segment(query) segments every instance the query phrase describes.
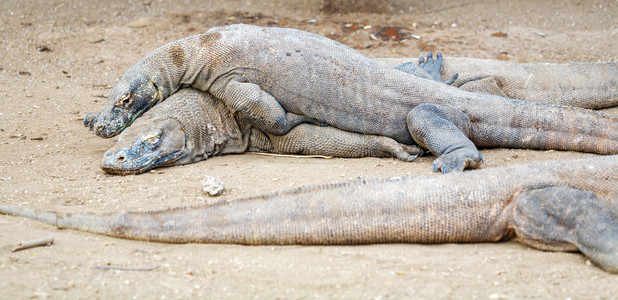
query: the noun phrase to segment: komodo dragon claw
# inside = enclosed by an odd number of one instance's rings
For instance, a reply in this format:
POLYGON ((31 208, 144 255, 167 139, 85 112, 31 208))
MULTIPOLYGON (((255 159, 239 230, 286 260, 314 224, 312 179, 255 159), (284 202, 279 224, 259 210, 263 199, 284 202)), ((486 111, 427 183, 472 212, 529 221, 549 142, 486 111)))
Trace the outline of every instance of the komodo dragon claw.
POLYGON ((90 128, 91 131, 92 129, 92 125, 94 124, 94 120, 95 120, 98 114, 98 113, 91 112, 86 115, 83 120, 83 125, 90 128))

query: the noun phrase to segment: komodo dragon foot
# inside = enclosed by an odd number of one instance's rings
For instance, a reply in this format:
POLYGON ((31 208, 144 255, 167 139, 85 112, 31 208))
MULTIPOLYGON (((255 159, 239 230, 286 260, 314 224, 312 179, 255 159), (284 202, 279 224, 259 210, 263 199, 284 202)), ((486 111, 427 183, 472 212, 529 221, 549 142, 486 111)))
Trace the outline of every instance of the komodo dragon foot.
POLYGON ((435 81, 442 82, 447 85, 450 85, 458 78, 459 74, 455 73, 451 78, 445 81, 441 81, 441 77, 443 58, 442 54, 439 51, 436 56, 436 60, 434 61, 432 52, 430 50, 427 55, 427 61, 421 54, 418 61, 420 67, 432 76, 435 81))
POLYGON ((479 167, 484 162, 484 158, 480 152, 473 150, 465 149, 461 149, 450 153, 442 155, 433 161, 433 171, 436 172, 440 171, 445 174, 453 171, 457 171, 461 172, 465 169, 475 169, 479 167))
POLYGON ((449 79, 445 81, 441 81, 442 65, 443 59, 442 55, 439 51, 436 59, 434 62, 431 50, 428 54, 427 62, 422 55, 419 57, 418 64, 412 62, 408 62, 395 66, 394 68, 412 75, 418 77, 443 83, 449 85, 453 84, 458 77, 458 73, 456 73, 449 79))
POLYGON ((420 146, 427 149, 437 157, 433 164, 433 168, 436 173, 439 169, 442 173, 449 173, 455 171, 462 171, 467 168, 478 168, 483 161, 482 155, 470 139, 472 127, 472 123, 469 117, 462 111, 454 108, 435 104, 425 103, 417 106, 411 110, 407 118, 408 128, 415 142, 420 146))

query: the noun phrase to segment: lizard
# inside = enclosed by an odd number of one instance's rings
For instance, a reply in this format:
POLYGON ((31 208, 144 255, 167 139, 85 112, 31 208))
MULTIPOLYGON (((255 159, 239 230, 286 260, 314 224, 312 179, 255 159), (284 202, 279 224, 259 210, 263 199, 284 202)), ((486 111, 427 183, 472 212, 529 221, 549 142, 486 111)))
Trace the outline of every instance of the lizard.
POLYGON ((483 158, 477 147, 505 147, 566 150, 608 154, 618 153, 618 117, 599 112, 558 105, 518 100, 470 92, 438 82, 418 77, 377 62, 340 43, 318 35, 294 29, 235 24, 212 28, 205 33, 175 41, 156 49, 127 70, 111 91, 107 103, 99 114, 89 114, 83 121, 101 137, 110 137, 119 133, 144 112, 181 88, 188 86, 210 93, 262 132, 283 135, 296 125, 306 122, 323 123, 346 131, 390 137, 402 144, 417 144, 435 154, 433 169, 444 173, 479 167, 483 158))
POLYGON ((213 156, 251 151, 291 154, 337 156, 335 157, 395 157, 403 161, 411 161, 424 152, 417 146, 400 144, 391 138, 344 131, 330 126, 321 126, 305 123, 299 124, 284 135, 275 135, 259 131, 241 118, 235 117, 225 105, 207 93, 190 88, 184 88, 175 93, 162 103, 152 108, 119 135, 117 143, 105 153, 100 167, 107 172, 121 175, 138 174, 157 167, 185 164, 203 160, 213 156))
POLYGON ((383 179, 355 179, 334 183, 309 186, 206 204, 149 211, 133 211, 98 213, 63 213, 0 205, 0 213, 31 218, 61 228, 79 230, 119 238, 168 243, 228 243, 252 245, 339 245, 389 243, 431 243, 496 242, 515 239, 534 248, 551 251, 580 251, 596 265, 609 272, 618 273, 618 163, 618 155, 560 160, 552 160, 436 176, 407 176, 383 179))

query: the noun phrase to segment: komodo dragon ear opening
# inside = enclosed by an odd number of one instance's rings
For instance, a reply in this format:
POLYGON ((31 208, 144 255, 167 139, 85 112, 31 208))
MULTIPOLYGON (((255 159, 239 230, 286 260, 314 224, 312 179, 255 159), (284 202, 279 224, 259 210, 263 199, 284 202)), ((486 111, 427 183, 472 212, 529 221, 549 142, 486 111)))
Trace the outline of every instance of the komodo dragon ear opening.
POLYGON ((121 135, 117 144, 106 152, 102 161, 101 168, 106 172, 114 174, 126 175, 143 173, 154 168, 177 164, 182 160, 186 153, 185 149, 186 137, 185 133, 180 123, 176 120, 172 119, 168 119, 160 122, 153 126, 145 130, 138 128, 134 130, 129 130, 121 135), (134 131, 140 134, 132 134, 134 131))

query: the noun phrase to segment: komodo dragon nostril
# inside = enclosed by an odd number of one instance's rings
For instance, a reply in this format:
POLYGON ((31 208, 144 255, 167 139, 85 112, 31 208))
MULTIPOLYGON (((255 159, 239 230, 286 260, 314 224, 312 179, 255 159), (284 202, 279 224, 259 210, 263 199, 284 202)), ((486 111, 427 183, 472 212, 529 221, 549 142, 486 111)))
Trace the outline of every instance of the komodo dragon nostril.
POLYGON ((120 156, 116 159, 119 161, 124 161, 125 160, 125 156, 120 156))

